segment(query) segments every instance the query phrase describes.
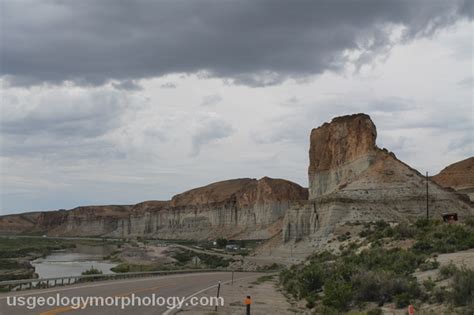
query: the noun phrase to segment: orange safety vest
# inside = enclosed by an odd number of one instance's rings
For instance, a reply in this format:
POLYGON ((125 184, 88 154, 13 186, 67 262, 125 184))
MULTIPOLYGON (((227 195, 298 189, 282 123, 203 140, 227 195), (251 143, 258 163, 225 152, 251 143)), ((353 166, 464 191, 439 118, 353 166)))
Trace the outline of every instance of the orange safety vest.
POLYGON ((249 305, 252 304, 252 300, 248 298, 247 297, 244 301, 245 305, 249 305))

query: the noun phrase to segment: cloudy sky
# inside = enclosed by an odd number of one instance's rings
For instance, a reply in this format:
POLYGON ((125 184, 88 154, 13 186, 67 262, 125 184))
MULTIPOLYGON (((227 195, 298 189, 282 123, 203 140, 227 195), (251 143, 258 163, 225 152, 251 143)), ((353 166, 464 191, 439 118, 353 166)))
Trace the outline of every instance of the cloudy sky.
POLYGON ((289 179, 307 187, 309 131, 335 116, 361 112, 370 114, 378 129, 378 145, 394 152, 401 159, 423 172, 437 173, 446 165, 474 155, 473 56, 473 1, 282 1, 276 0, 220 1, 113 1, 3 0, 0 5, 1 102, 0 121, 1 213, 67 208, 91 204, 129 204, 151 199, 167 199, 172 195, 194 187, 229 178, 270 176, 289 179))

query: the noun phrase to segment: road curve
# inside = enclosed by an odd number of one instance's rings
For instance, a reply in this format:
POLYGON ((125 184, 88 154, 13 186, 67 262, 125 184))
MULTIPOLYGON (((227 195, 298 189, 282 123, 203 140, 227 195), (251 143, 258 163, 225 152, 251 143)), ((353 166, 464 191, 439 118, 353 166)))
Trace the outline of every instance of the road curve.
MULTIPOLYGON (((135 314, 163 314, 169 309, 165 306, 137 306, 126 306, 122 310, 121 306, 87 306, 83 309, 75 309, 69 306, 56 305, 52 306, 38 306, 33 309, 29 309, 25 306, 11 306, 14 298, 18 304, 20 296, 25 301, 29 299, 30 303, 39 301, 37 297, 42 297, 51 301, 58 298, 70 299, 74 297, 100 297, 112 299, 116 297, 149 297, 154 298, 161 297, 166 298, 173 297, 186 298, 202 290, 216 285, 219 281, 223 282, 230 281, 232 274, 228 272, 211 272, 207 273, 184 274, 133 279, 97 282, 46 289, 6 293, 0 294, 0 315, 16 315, 31 314, 52 315, 65 313, 70 314, 135 314)), ((262 273, 241 273, 235 272, 234 280, 251 277, 259 277, 262 273)))

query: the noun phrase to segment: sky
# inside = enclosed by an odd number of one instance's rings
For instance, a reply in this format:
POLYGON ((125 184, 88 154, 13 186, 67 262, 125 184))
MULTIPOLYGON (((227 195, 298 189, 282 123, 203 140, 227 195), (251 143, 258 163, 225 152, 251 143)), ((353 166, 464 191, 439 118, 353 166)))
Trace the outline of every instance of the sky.
POLYGON ((38 210, 69 209, 80 205, 132 204, 146 200, 165 200, 180 192, 224 179, 265 176, 288 179, 306 187, 310 130, 337 116, 363 112, 369 114, 377 127, 377 145, 394 152, 397 157, 420 171, 435 174, 449 164, 474 155, 473 56, 473 1, 330 1, 232 0, 120 1, 5 0, 0 2, 0 214, 38 210))

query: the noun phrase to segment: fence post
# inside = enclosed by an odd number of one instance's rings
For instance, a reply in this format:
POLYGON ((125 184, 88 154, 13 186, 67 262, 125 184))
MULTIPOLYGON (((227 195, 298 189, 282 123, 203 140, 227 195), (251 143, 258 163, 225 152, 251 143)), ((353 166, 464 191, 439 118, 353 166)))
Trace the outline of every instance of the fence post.
POLYGON ((246 306, 246 315, 250 315, 251 309, 252 299, 251 301, 251 296, 247 296, 247 297, 244 302, 246 306))
POLYGON ((220 295, 221 280, 220 282, 219 280, 217 292, 217 296, 215 310, 217 313, 217 302, 220 295))

